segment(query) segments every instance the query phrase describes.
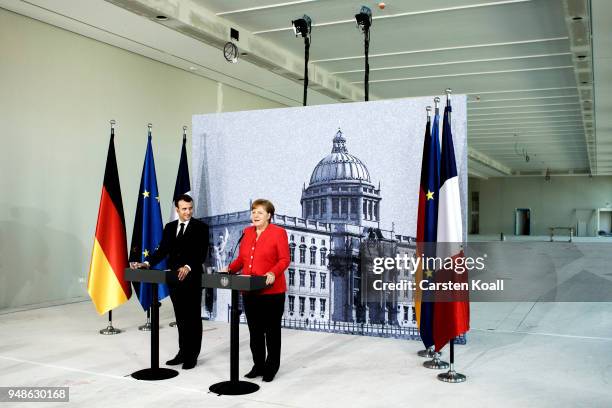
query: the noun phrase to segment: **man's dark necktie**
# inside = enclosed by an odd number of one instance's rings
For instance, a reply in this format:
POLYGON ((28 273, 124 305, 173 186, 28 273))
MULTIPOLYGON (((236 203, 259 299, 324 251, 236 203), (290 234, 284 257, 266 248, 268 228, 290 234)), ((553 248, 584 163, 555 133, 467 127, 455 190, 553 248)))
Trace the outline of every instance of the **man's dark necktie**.
POLYGON ((179 231, 177 235, 177 239, 179 239, 183 237, 184 233, 184 228, 185 224, 184 223, 180 223, 180 227, 179 231))

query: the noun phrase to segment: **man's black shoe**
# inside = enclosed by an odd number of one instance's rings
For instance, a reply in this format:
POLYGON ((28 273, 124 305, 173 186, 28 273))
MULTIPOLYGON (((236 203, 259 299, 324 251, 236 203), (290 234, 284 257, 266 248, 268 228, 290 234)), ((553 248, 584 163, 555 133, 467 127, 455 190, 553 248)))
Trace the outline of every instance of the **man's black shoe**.
POLYGON ((183 358, 179 355, 178 355, 173 358, 173 359, 166 361, 166 365, 170 365, 171 366, 183 364, 184 362, 183 358))
POLYGON ((262 380, 265 382, 272 382, 274 378, 276 373, 266 373, 265 375, 264 373, 262 380))
POLYGON ((251 379, 255 378, 259 376, 262 376, 262 372, 261 374, 254 366, 248 373, 244 375, 244 377, 251 379))
POLYGON ((194 368, 196 366, 197 362, 196 360, 192 361, 187 361, 183 363, 182 368, 182 369, 186 370, 194 368))

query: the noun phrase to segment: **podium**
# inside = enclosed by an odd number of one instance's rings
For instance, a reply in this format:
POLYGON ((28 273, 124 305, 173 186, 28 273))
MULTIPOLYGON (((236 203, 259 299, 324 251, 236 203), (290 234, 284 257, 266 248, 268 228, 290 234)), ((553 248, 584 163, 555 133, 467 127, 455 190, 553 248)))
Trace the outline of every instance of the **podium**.
POLYGON ((246 381, 239 381, 239 349, 238 345, 239 329, 239 322, 240 310, 238 309, 239 297, 239 291, 252 291, 262 289, 266 286, 265 283, 266 278, 262 276, 257 276, 221 274, 204 274, 202 277, 202 286, 205 287, 225 289, 231 289, 231 307, 230 330, 230 380, 217 383, 210 386, 209 390, 219 395, 242 395, 256 392, 260 387, 256 384, 246 381))
POLYGON ((124 278, 126 281, 146 283, 150 283, 152 288, 151 319, 151 344, 150 359, 151 363, 149 368, 143 369, 130 374, 136 379, 149 381, 162 380, 172 378, 178 375, 178 371, 171 369, 159 367, 159 320, 158 287, 159 284, 176 284, 178 280, 176 272, 168 270, 140 269, 131 269, 129 268, 124 270, 124 278))
MULTIPOLYGON (((216 273, 212 274, 202 274, 202 288, 231 289, 230 349, 230 380, 217 383, 210 386, 209 390, 219 395, 241 395, 258 391, 259 385, 250 382, 239 380, 239 352, 238 345, 240 312, 238 306, 239 291, 253 291, 265 288, 265 276, 254 276, 216 273)), ((141 380, 153 381, 173 378, 179 374, 176 370, 159 367, 159 308, 157 300, 158 296, 158 284, 176 285, 178 281, 176 270, 133 269, 127 268, 123 274, 126 281, 146 283, 151 283, 153 301, 151 307, 151 367, 132 373, 132 377, 141 380)))

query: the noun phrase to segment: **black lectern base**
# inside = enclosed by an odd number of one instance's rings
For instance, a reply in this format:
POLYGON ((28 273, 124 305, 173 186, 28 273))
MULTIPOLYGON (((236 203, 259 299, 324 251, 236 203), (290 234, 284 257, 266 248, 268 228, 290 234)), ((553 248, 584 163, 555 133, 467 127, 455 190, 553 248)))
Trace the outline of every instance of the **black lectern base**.
POLYGON ((210 391, 219 395, 240 395, 249 394, 258 391, 260 387, 256 384, 250 382, 244 381, 238 381, 234 382, 230 381, 224 381, 211 385, 209 388, 210 391))
POLYGON ((135 372, 131 374, 133 378, 140 380, 150 381, 163 380, 175 377, 178 375, 178 371, 170 369, 164 368, 147 368, 135 372))

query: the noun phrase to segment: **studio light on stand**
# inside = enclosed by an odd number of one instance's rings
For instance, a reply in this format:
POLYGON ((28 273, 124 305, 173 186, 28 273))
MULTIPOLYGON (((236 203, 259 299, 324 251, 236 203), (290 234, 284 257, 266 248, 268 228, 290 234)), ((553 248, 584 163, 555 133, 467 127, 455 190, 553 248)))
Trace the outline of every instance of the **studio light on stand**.
POLYGON ((296 37, 302 36, 304 40, 304 79, 303 102, 303 106, 307 105, 308 74, 309 51, 311 40, 311 35, 312 21, 310 17, 304 14, 303 17, 292 21, 293 30, 296 37))
POLYGON ((366 6, 362 6, 358 14, 355 15, 357 27, 364 35, 364 48, 365 66, 364 85, 365 101, 369 101, 369 50, 370 32, 370 28, 372 24, 372 14, 371 9, 366 6))

